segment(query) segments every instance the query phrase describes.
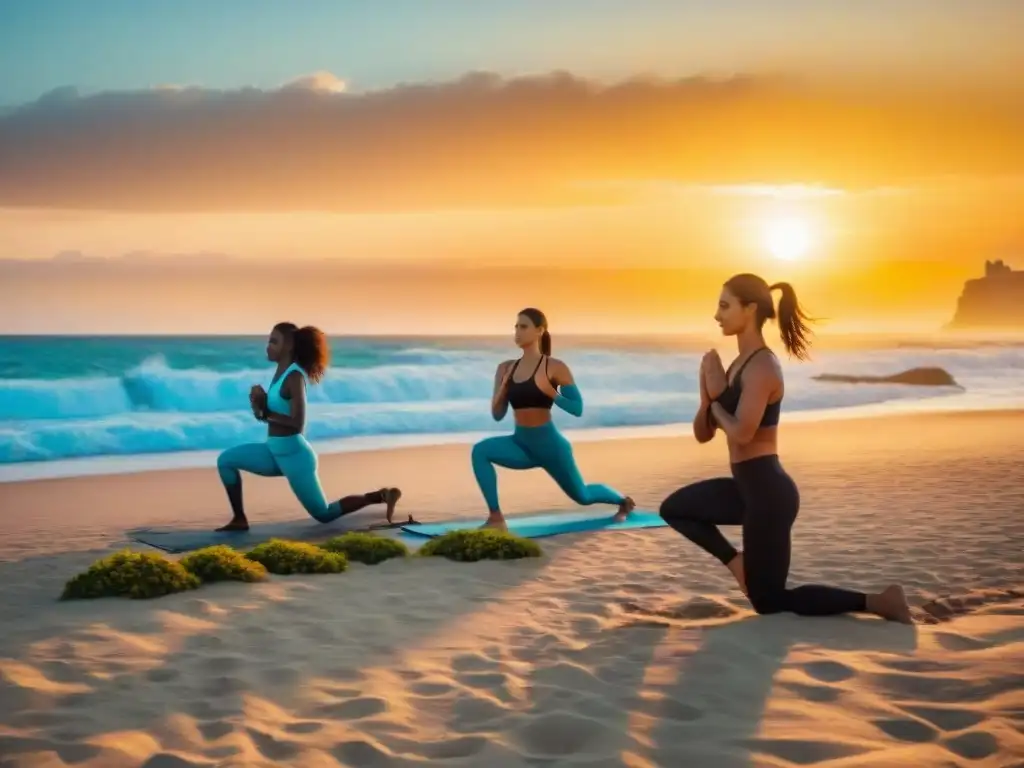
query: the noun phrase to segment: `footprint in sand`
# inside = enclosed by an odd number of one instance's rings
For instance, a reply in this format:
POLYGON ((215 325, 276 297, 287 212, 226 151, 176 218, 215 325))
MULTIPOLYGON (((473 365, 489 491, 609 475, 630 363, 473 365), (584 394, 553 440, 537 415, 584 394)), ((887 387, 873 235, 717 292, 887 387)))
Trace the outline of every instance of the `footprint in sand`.
POLYGON ((593 635, 598 633, 602 630, 604 623, 599 617, 591 615, 581 615, 573 618, 570 622, 570 628, 573 633, 578 636, 583 635, 593 635))
POLYGON ((260 677, 272 686, 283 686, 294 685, 298 683, 302 677, 302 673, 298 670, 289 666, 275 667, 261 671, 260 677))
POLYGON ((855 676, 855 671, 847 665, 838 662, 825 660, 810 662, 802 666, 803 670, 811 677, 821 682, 830 683, 835 683, 847 680, 855 676))
POLYGON ((198 730, 206 741, 217 741, 233 731, 234 727, 231 723, 224 720, 217 720, 210 722, 201 722, 196 724, 198 730))
POLYGON ((206 764, 206 761, 192 761, 170 753, 158 753, 151 756, 146 762, 142 764, 142 768, 196 768, 206 764))
POLYGON ((180 676, 180 670, 170 667, 159 667, 147 671, 145 674, 147 681, 160 684, 170 682, 176 679, 180 676))
POLYGON ((950 732, 960 731, 978 724, 985 719, 985 714, 965 708, 949 707, 915 706, 908 705, 903 708, 911 714, 928 721, 940 730, 950 732))
POLYGON ((204 694, 213 697, 222 697, 228 694, 239 693, 243 691, 247 688, 246 683, 240 678, 233 676, 218 675, 207 679, 203 685, 202 689, 204 694))
POLYGON ((449 725, 450 730, 460 733, 471 733, 482 729, 490 723, 505 717, 509 714, 509 710, 503 707, 498 703, 491 699, 468 695, 464 695, 453 702, 451 712, 452 716, 449 725))
POLYGON ((1000 748, 998 740, 989 733, 981 731, 974 731, 950 738, 945 741, 945 746, 954 753, 968 760, 982 760, 996 754, 1000 748))
POLYGON ((339 743, 331 751, 332 755, 343 765, 361 766, 363 768, 382 768, 393 764, 392 756, 377 745, 365 740, 352 740, 339 743))
POLYGON ((308 734, 318 732, 324 728, 324 723, 317 721, 311 720, 309 721, 297 721, 286 725, 284 729, 289 733, 300 734, 308 734))
POLYGON ((697 708, 679 701, 673 698, 665 698, 660 705, 659 712, 662 717, 679 723, 696 721, 703 717, 704 712, 697 708))
POLYGON ((484 737, 477 735, 467 735, 435 742, 425 743, 420 743, 420 752, 427 760, 459 760, 471 757, 485 749, 489 741, 484 737))
POLYGON ((216 720, 228 716, 234 709, 230 704, 226 704, 215 699, 203 698, 186 701, 181 707, 183 713, 198 720, 216 720))
POLYGON ((938 661, 927 659, 906 658, 908 659, 893 658, 880 661, 880 665, 896 671, 921 674, 944 674, 950 672, 956 672, 966 668, 966 665, 944 661, 938 661))
POLYGON ((531 677, 531 683, 536 686, 550 686, 569 691, 576 691, 584 693, 606 693, 609 687, 598 677, 586 667, 566 661, 557 661, 552 664, 536 668, 531 677))
POLYGON ((992 642, 952 632, 936 632, 934 635, 935 640, 943 649, 954 652, 961 652, 977 650, 993 647, 994 643, 992 642))
POLYGON ((742 744, 748 747, 752 754, 763 753, 788 762, 803 765, 822 763, 863 754, 867 751, 866 748, 837 741, 817 741, 809 739, 764 739, 743 739, 742 744))
POLYGON ((928 601, 915 610, 915 618, 919 618, 922 622, 931 624, 948 621, 960 616, 990 605, 996 605, 1019 600, 1024 597, 1024 591, 1015 589, 1004 589, 1000 590, 980 590, 960 595, 945 596, 928 601))
POLYGON ((516 736, 527 754, 537 757, 562 757, 570 755, 578 755, 592 750, 596 751, 608 732, 598 721, 566 712, 549 712, 544 714, 529 718, 526 724, 517 729, 516 736))
POLYGON ((495 670, 498 666, 496 662, 490 658, 479 653, 463 653, 457 655, 452 658, 451 665, 454 671, 459 673, 490 672, 495 670))
POLYGON ((438 698, 452 693, 455 689, 451 683, 443 681, 420 681, 409 686, 411 692, 417 696, 427 698, 438 698))
POLYGON ((621 607, 626 613, 655 619, 659 618, 677 621, 704 621, 714 619, 728 618, 736 615, 740 612, 732 605, 702 596, 697 596, 680 605, 663 608, 649 607, 633 602, 624 602, 621 607))
POLYGON ((388 705, 385 699, 369 696, 365 696, 343 701, 327 703, 317 709, 320 714, 331 719, 348 720, 357 720, 381 714, 388 710, 388 705))
POLYGON ((874 725, 891 738, 910 743, 925 743, 935 740, 938 735, 937 730, 930 725, 908 717, 904 718, 881 719, 872 721, 874 725))
POLYGON ((198 635, 191 639, 190 642, 194 649, 202 651, 217 651, 223 649, 227 642, 220 636, 209 634, 198 635))
POLYGON ((278 761, 290 759, 298 755, 301 750, 300 745, 295 742, 277 737, 271 734, 248 727, 244 729, 258 751, 266 758, 272 761, 278 761))
POLYGON ((57 757, 64 763, 73 765, 83 763, 96 757, 103 751, 100 747, 88 744, 63 744, 43 739, 4 735, 0 734, 0 756, 10 756, 29 753, 56 753, 57 757))

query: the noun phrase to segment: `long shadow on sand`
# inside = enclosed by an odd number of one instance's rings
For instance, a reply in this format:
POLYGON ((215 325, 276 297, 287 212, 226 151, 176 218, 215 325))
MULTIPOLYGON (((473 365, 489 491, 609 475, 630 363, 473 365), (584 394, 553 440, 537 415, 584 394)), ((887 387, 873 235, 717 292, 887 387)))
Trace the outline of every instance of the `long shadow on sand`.
POLYGON ((633 616, 618 629, 633 639, 659 625, 665 634, 647 672, 647 682, 636 702, 638 721, 647 721, 638 754, 659 765, 713 765, 717 768, 744 768, 756 764, 756 755, 800 763, 837 759, 854 754, 823 733, 816 739, 758 738, 758 733, 774 690, 815 705, 835 701, 842 693, 841 682, 856 675, 856 670, 828 656, 836 651, 908 655, 917 649, 917 628, 852 617, 814 619, 785 615, 764 617, 739 615, 724 603, 715 608, 712 601, 701 599, 699 605, 687 605, 668 611, 629 607, 633 616), (793 650, 806 651, 807 660, 795 666, 801 670, 796 679, 777 683, 775 679, 793 650))

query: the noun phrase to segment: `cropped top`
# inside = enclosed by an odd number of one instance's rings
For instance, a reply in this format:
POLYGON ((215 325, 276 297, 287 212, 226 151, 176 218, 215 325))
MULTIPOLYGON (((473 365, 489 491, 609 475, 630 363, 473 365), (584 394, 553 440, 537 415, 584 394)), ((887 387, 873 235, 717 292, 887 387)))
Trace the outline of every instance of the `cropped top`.
POLYGON ((529 408, 551 409, 554 402, 554 399, 542 391, 537 384, 535 378, 543 362, 545 366, 545 375, 547 375, 547 357, 543 356, 529 378, 520 382, 515 381, 514 376, 515 371, 521 359, 516 361, 509 376, 507 388, 507 401, 514 410, 529 408))
MULTIPOLYGON (((726 388, 716 400, 728 413, 735 415, 739 402, 742 390, 742 373, 746 366, 754 356, 763 350, 768 350, 768 347, 761 347, 749 355, 730 382, 728 382, 726 388)), ((782 397, 773 403, 767 403, 758 427, 768 427, 777 426, 780 419, 782 397)), ((726 372, 727 382, 729 372, 732 368, 734 361, 726 372)))
POLYGON ((284 398, 281 393, 282 384, 293 371, 299 371, 305 380, 306 376, 305 372, 297 363, 293 363, 283 371, 281 375, 272 381, 267 391, 267 410, 284 415, 291 415, 291 405, 290 401, 284 398))

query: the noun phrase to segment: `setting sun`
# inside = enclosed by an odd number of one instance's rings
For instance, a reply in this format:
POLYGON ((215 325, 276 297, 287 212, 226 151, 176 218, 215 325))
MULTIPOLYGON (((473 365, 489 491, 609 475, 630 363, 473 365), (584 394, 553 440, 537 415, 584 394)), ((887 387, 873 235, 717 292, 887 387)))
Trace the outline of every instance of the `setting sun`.
POLYGON ((804 258, 810 249, 811 239, 809 229, 805 221, 795 218, 787 218, 771 220, 765 228, 764 241, 768 250, 775 258, 786 261, 794 261, 804 258))

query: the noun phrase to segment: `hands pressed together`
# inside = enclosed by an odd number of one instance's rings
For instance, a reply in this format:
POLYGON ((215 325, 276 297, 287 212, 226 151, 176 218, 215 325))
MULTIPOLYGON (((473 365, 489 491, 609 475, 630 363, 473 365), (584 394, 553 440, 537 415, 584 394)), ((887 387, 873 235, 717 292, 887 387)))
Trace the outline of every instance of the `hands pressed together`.
POLYGON ((703 355, 700 367, 699 377, 702 402, 706 404, 716 400, 725 390, 728 384, 727 375, 720 357, 717 351, 713 349, 703 355))
POLYGON ((249 396, 250 404, 255 418, 260 421, 264 420, 267 407, 267 393, 260 384, 256 384, 251 388, 249 396))

